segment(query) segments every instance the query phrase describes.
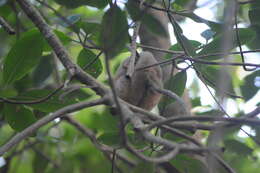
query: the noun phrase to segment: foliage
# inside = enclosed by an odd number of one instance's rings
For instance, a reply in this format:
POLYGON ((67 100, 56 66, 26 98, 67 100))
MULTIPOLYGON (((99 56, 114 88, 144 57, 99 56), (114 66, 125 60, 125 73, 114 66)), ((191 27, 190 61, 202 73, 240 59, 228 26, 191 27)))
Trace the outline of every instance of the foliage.
MULTIPOLYGON (((44 39, 43 35, 24 14, 15 1, 9 0, 0 0, 0 17, 4 18, 16 31, 16 35, 8 35, 4 28, 0 26, 0 145, 4 144, 14 135, 42 118, 68 105, 98 97, 90 88, 85 88, 71 77, 60 63, 48 42, 44 39), (34 104, 24 104, 29 101, 36 101, 45 97, 42 102, 34 104), (59 89, 64 82, 68 82, 69 77, 69 85, 65 84, 65 88, 59 89), (21 104, 12 104, 4 100, 10 100, 21 104)), ((3 156, 5 163, 0 163, 0 172, 15 173, 29 173, 38 172, 42 173, 91 172, 110 172, 113 166, 119 167, 124 172, 153 172, 157 169, 155 164, 141 161, 123 149, 120 136, 119 117, 111 114, 107 107, 99 106, 75 112, 73 116, 83 125, 94 132, 98 142, 118 149, 113 152, 122 152, 123 156, 137 164, 134 168, 116 157, 113 165, 110 157, 104 154, 94 145, 92 140, 88 138, 65 121, 58 119, 46 125, 3 156)), ((176 0, 170 2, 171 8, 180 19, 171 22, 177 42, 170 47, 169 51, 185 51, 187 56, 208 63, 198 63, 178 58, 173 62, 182 70, 167 81, 165 87, 182 97, 185 89, 189 89, 194 112, 197 116, 208 115, 214 117, 224 113, 219 108, 208 103, 204 104, 200 93, 207 93, 201 87, 205 84, 212 90, 216 91, 214 96, 221 97, 237 105, 246 105, 259 96, 260 79, 259 60, 259 53, 256 53, 258 68, 245 73, 241 65, 235 66, 223 66, 215 63, 226 62, 225 58, 227 52, 222 52, 226 35, 223 31, 225 15, 214 22, 203 18, 193 12, 200 7, 186 11, 187 6, 192 0, 176 0), (181 24, 188 19, 207 25, 208 29, 199 31, 205 39, 205 43, 186 36, 181 24), (184 63, 188 64, 189 68, 181 68, 184 63), (188 81, 193 78, 194 82, 189 85, 188 81), (190 73, 192 67, 196 74, 190 73), (224 82, 220 75, 225 75, 224 82)), ((130 51, 127 48, 130 42, 129 38, 134 21, 141 21, 149 28, 152 33, 167 38, 167 32, 157 19, 145 12, 147 5, 142 11, 134 1, 90 0, 48 0, 42 3, 31 1, 52 28, 55 28, 55 33, 76 63, 86 72, 102 83, 107 84, 107 75, 104 65, 105 57, 109 59, 114 68, 116 64, 126 58, 130 51), (49 8, 46 3, 55 10, 49 8)), ((222 128, 221 136, 221 142, 217 142, 218 146, 226 148, 222 156, 226 162, 238 172, 260 172, 259 143, 254 136, 259 137, 259 128, 252 126, 253 137, 247 136, 240 137, 241 130, 236 126, 222 128)), ((256 1, 251 4, 238 4, 239 10, 237 16, 242 27, 237 29, 233 27, 228 31, 232 38, 228 52, 237 51, 239 47, 255 50, 260 48, 260 25, 259 21, 260 3, 256 1)), ((202 161, 184 154, 180 154, 168 163, 181 172, 197 173, 205 171, 206 167, 202 161)), ((143 153, 155 157, 158 146, 144 141, 130 124, 126 129, 126 134, 134 146, 141 150, 150 148, 143 153)), ((175 100, 164 97, 157 107, 161 110, 175 100)), ((215 139, 210 138, 211 133, 202 131, 203 140, 209 144, 214 143, 215 139)), ((232 62, 238 63, 242 62, 239 52, 230 55, 232 62)), ((238 106, 238 110, 234 117, 238 117, 244 114, 243 106, 238 106)), ((168 53, 163 57, 166 61, 172 58, 172 53, 168 53)), ((217 4, 214 11, 220 10, 221 5, 217 4)), ((146 1, 148 5, 154 1, 146 1)), ((218 4, 216 0, 211 2, 218 4)), ((222 5, 226 4, 221 1, 222 5)))

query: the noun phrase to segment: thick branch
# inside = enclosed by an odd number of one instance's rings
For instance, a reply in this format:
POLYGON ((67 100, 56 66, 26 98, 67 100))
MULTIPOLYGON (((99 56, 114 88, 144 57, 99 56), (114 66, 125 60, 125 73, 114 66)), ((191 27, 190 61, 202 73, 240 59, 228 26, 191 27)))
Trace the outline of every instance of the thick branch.
POLYGON ((84 108, 90 107, 102 104, 106 101, 103 99, 99 99, 97 100, 84 102, 78 103, 71 105, 65 107, 51 114, 44 117, 28 127, 21 132, 17 134, 10 140, 0 148, 0 156, 2 155, 20 142, 27 137, 28 137, 41 127, 45 125, 51 121, 64 115, 70 113, 80 110, 84 108))
POLYGON ((92 89, 98 94, 103 96, 107 92, 107 88, 106 88, 100 83, 96 81, 93 77, 86 73, 80 68, 73 63, 71 61, 68 53, 62 45, 58 38, 57 37, 49 26, 44 20, 37 10, 26 0, 17 0, 23 10, 26 14, 31 20, 38 28, 45 38, 54 51, 58 58, 67 70, 71 76, 75 76, 79 81, 89 86, 92 86, 92 89))
MULTIPOLYGON (((148 141, 159 144, 169 149, 175 149, 177 146, 180 150, 180 152, 187 153, 194 153, 201 154, 204 152, 208 152, 212 149, 201 147, 190 147, 183 144, 180 144, 182 145, 173 142, 166 139, 160 138, 162 137, 155 136, 148 131, 145 125, 142 121, 138 113, 133 114, 130 110, 126 105, 122 104, 122 108, 123 114, 125 117, 125 119, 128 119, 132 124, 135 129, 148 141)), ((213 148, 212 150, 214 150, 213 148)))

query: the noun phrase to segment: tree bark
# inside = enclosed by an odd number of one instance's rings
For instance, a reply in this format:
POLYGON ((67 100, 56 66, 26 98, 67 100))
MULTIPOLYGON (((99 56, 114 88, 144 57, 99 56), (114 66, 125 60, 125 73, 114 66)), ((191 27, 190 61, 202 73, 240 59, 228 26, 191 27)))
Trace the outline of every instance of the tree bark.
MULTIPOLYGON (((165 29, 166 32, 167 30, 167 37, 160 36, 153 33, 144 25, 146 24, 141 24, 140 30, 139 33, 140 39, 142 44, 159 48, 165 49, 169 49, 170 45, 171 46, 169 34, 168 29, 168 23, 169 23, 167 15, 165 12, 152 9, 148 8, 146 12, 156 18, 161 24, 165 29)), ((162 68, 163 74, 163 80, 165 81, 170 78, 172 67, 172 65, 167 65, 162 68)), ((154 50, 144 48, 144 50, 150 51, 154 56, 158 62, 162 60, 165 55, 165 53, 154 50)))
MULTIPOLYGON (((142 44, 159 48, 164 49, 169 49, 171 45, 168 28, 168 25, 169 21, 166 12, 162 11, 160 11, 149 8, 146 12, 156 18, 160 22, 167 32, 167 37, 164 37, 160 35, 152 33, 149 29, 145 24, 141 24, 140 30, 139 33, 140 39, 142 44)), ((167 115, 163 115, 166 116, 173 116, 182 114, 183 112, 177 102, 171 104, 166 107, 167 111, 167 115)), ((168 80, 172 75, 176 74, 177 70, 174 70, 174 68, 172 64, 170 64, 165 66, 161 66, 163 74, 163 80, 164 82, 168 80)), ((144 50, 150 51, 154 56, 158 62, 162 61, 166 53, 160 52, 155 50, 147 49, 144 48, 144 50)), ((186 104, 188 110, 192 109, 191 108, 191 105, 187 90, 186 92, 185 90, 183 97, 183 99, 186 104)), ((159 5, 155 5, 159 7, 161 6, 159 5)))

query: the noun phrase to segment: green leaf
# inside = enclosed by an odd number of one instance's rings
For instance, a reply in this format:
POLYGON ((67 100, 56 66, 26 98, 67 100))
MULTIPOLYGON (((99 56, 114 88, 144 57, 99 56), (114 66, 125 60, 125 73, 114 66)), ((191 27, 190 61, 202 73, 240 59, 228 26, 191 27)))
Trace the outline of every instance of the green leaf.
POLYGON ((80 88, 82 89, 79 89, 67 92, 66 94, 63 94, 61 98, 65 100, 71 100, 74 102, 72 103, 85 100, 91 97, 92 95, 92 93, 86 93, 88 92, 84 91, 84 88, 80 88))
POLYGON ((144 138, 140 135, 141 134, 136 133, 132 130, 127 129, 127 136, 132 145, 133 146, 137 149, 142 149, 146 147, 146 146, 150 144, 150 143, 142 139, 144 138))
POLYGON ((254 49, 259 49, 260 47, 260 43, 259 45, 260 39, 260 27, 254 27, 255 32, 256 30, 256 35, 252 41, 248 44, 246 45, 247 47, 248 45, 249 49, 253 50, 254 49))
POLYGON ((146 162, 142 162, 138 164, 131 172, 132 173, 142 173, 146 172, 147 173, 151 173, 155 172, 155 165, 154 163, 146 162))
POLYGON ((256 35, 252 42, 250 42, 247 46, 251 49, 258 49, 260 46, 259 47, 260 35, 260 23, 258 19, 259 14, 260 16, 259 10, 260 12, 260 2, 258 1, 252 1, 250 4, 250 10, 248 11, 248 15, 251 25, 254 30, 255 32, 256 30, 256 35))
POLYGON ((182 71, 178 73, 168 80, 165 85, 165 88, 170 90, 176 94, 181 97, 185 89, 187 78, 187 76, 186 71, 182 71))
POLYGON ((173 166, 177 168, 180 172, 195 173, 202 173, 207 172, 207 170, 206 166, 203 162, 199 160, 186 155, 179 154, 172 160, 170 162, 173 166))
MULTIPOLYGON (((163 134, 163 138, 167 139, 168 140, 180 143, 180 142, 184 142, 186 140, 184 138, 177 136, 171 133, 166 132, 166 133, 163 134)), ((184 133, 188 134, 187 135, 189 134, 185 131, 184 133)), ((181 131, 183 131, 182 129, 181 131)))
POLYGON ((258 70, 254 72, 244 78, 243 83, 240 87, 241 89, 242 95, 247 102, 250 99, 259 91, 260 87, 260 70, 258 70))
POLYGON ((15 88, 15 90, 16 88, 18 92, 28 90, 28 88, 32 88, 33 86, 33 82, 31 76, 27 74, 26 76, 25 76, 21 79, 17 81, 16 80, 14 84, 13 84, 15 88))
MULTIPOLYGON (((169 79, 165 84, 164 88, 170 90, 176 94, 181 97, 184 92, 185 88, 186 85, 187 77, 186 71, 181 71, 169 79)), ((160 111, 164 110, 165 107, 169 104, 175 102, 175 100, 171 98, 164 96, 163 97, 160 102, 158 106, 160 111)))
POLYGON ((9 7, 11 6, 6 3, 5 3, 1 5, 0 6, 0 13, 1 17, 6 18, 4 19, 10 18, 11 15, 10 14, 14 13, 12 11, 12 7, 9 7))
MULTIPOLYGON (((54 30, 55 35, 58 37, 61 42, 62 42, 63 46, 66 46, 69 42, 70 44, 71 39, 70 37, 63 32, 62 32, 58 30, 54 30)), ((52 50, 52 48, 51 48, 46 40, 44 40, 44 44, 43 51, 46 51, 47 52, 52 50)))
POLYGON ((150 14, 144 14, 144 16, 142 18, 142 22, 146 25, 148 30, 149 30, 153 33, 159 35, 163 37, 168 37, 167 31, 159 20, 155 17, 150 14))
POLYGON ((102 126, 103 124, 101 116, 98 112, 94 111, 86 110, 87 109, 80 111, 76 114, 75 119, 80 122, 85 126, 93 130, 93 131, 97 131, 99 130, 104 126, 102 126))
POLYGON ((132 19, 132 20, 137 21, 139 21, 142 17, 142 13, 140 9, 139 4, 137 1, 130 1, 132 0, 128 1, 127 0, 126 7, 129 14, 132 19))
POLYGON ((164 37, 168 37, 167 31, 159 20, 160 19, 158 19, 152 15, 146 12, 148 11, 146 10, 141 11, 139 5, 140 4, 136 1, 128 1, 126 5, 128 11, 131 17, 134 21, 140 21, 140 20, 148 27, 146 28, 152 32, 152 33, 160 35, 164 37))
POLYGON ((201 106, 201 101, 200 97, 197 97, 192 99, 191 98, 192 108, 199 106, 201 106))
POLYGON ((190 56, 194 56, 196 54, 195 49, 191 43, 183 34, 183 32, 181 28, 178 24, 178 23, 174 21, 173 20, 172 25, 174 29, 174 33, 178 42, 182 48, 182 50, 190 56))
POLYGON ((4 65, 3 76, 5 83, 5 85, 8 85, 12 83, 17 80, 21 79, 23 77, 32 70, 32 68, 36 66, 39 63, 43 48, 43 42, 44 44, 43 38, 40 32, 36 29, 32 29, 22 34, 20 39, 16 42, 9 52, 7 56, 4 61, 4 65))
POLYGON ((192 12, 182 12, 178 14, 182 16, 188 17, 194 20, 195 22, 208 24, 209 23, 208 20, 204 19, 201 17, 192 12))
POLYGON ((197 64, 195 66, 197 69, 201 74, 206 83, 212 87, 215 88, 218 83, 216 81, 218 80, 217 77, 218 76, 220 72, 220 68, 215 66, 208 66, 197 64))
POLYGON ((60 40, 63 44, 63 45, 67 45, 71 40, 71 38, 63 32, 62 32, 58 30, 54 30, 54 32, 56 35, 60 40))
POLYGON ((92 129, 101 133, 108 132, 114 132, 118 130, 118 123, 119 121, 118 116, 113 116, 108 109, 106 109, 100 113, 96 111, 91 111, 86 109, 81 111, 76 114, 76 119, 83 124, 88 127, 92 129))
MULTIPOLYGON (((169 48, 169 50, 176 51, 182 51, 182 48, 180 44, 178 43, 173 45, 169 48)), ((195 40, 188 40, 189 42, 192 46, 192 47, 197 48, 198 48, 203 44, 195 40)), ((173 56, 173 54, 169 53, 167 53, 164 57, 164 59, 171 59, 173 56)))
POLYGON ((229 151, 234 152, 241 156, 247 156, 252 154, 253 151, 254 150, 245 144, 237 140, 231 139, 229 139, 224 141, 225 148, 229 151))
POLYGON ((114 147, 118 146, 116 147, 120 146, 121 141, 120 140, 120 136, 119 131, 115 131, 111 132, 111 131, 109 132, 104 132, 100 134, 97 138, 101 143, 111 146, 116 146, 114 147))
POLYGON ((72 0, 74 1, 70 0, 55 0, 55 2, 68 8, 76 8, 80 6, 86 5, 99 8, 104 8, 108 3, 108 1, 104 0, 72 0))
POLYGON ((27 127, 37 121, 34 115, 31 110, 23 106, 19 105, 5 104, 4 107, 4 114, 5 118, 8 123, 13 129, 17 131, 21 131, 27 127))
POLYGON ((48 160, 42 155, 38 152, 35 152, 35 154, 33 162, 33 169, 35 173, 37 172, 38 173, 44 173, 47 171, 45 171, 48 165, 49 161, 50 160, 48 160))
POLYGON ((46 55, 48 56, 43 56, 40 61, 38 65, 34 70, 32 74, 33 81, 36 86, 39 86, 44 83, 47 78, 51 75, 54 68, 52 61, 54 57, 51 55, 46 55))
POLYGON ((260 7, 259 9, 253 9, 249 10, 248 14, 249 16, 250 22, 252 26, 256 26, 260 27, 259 14, 260 16, 260 9, 259 11, 260 7))
POLYGON ((6 88, 0 88, 0 97, 3 97, 8 98, 17 96, 17 92, 14 88, 8 87, 6 88))
POLYGON ((250 5, 251 9, 260 9, 260 1, 254 1, 250 2, 250 5))
MULTIPOLYGON (((253 126, 252 129, 254 130, 255 134, 255 138, 258 139, 260 138, 260 127, 258 126, 253 126)), ((260 106, 259 104, 258 106, 260 106)))
POLYGON ((80 28, 84 30, 84 32, 88 35, 90 34, 94 35, 92 34, 98 35, 100 30, 100 22, 96 20, 89 20, 85 19, 84 21, 83 19, 81 20, 80 21, 76 23, 76 27, 77 25, 79 29, 80 28))
POLYGON ((100 24, 101 20, 100 22, 96 20, 81 20, 81 21, 76 23, 76 26, 81 29, 86 33, 86 37, 87 39, 92 41, 93 43, 97 45, 101 45, 100 39, 101 29, 101 22, 100 24))
POLYGON ((220 32, 222 29, 223 28, 223 24, 210 21, 203 18, 199 16, 192 12, 182 12, 178 14, 182 16, 188 17, 198 23, 203 23, 209 26, 212 30, 216 32, 220 32))
POLYGON ((96 78, 101 74, 103 69, 102 64, 99 58, 91 51, 86 49, 82 49, 77 58, 77 64, 82 68, 88 66, 88 67, 85 71, 91 75, 96 78))
MULTIPOLYGON (((39 110, 43 112, 53 112, 68 105, 72 104, 77 102, 76 99, 64 99, 60 98, 60 94, 56 94, 47 100, 43 102, 36 104, 28 104, 27 106, 31 107, 37 110, 39 110)), ((53 88, 52 90, 42 89, 34 89, 36 90, 31 90, 22 94, 15 99, 20 100, 29 100, 27 101, 37 100, 47 96, 48 95, 53 92, 53 88)))
MULTIPOLYGON (((221 73, 221 67, 217 66, 206 65, 200 64, 196 64, 195 66, 196 68, 199 72, 201 76, 197 76, 199 77, 203 80, 201 81, 205 81, 207 85, 211 86, 212 88, 217 89, 215 90, 222 93, 226 93, 235 94, 234 87, 233 88, 232 78, 229 72, 223 71, 221 73), (218 87, 219 87, 219 81, 221 78, 220 74, 224 76, 225 78, 226 83, 225 86, 227 86, 225 91, 220 91, 218 87)), ((227 96, 229 96, 228 94, 227 96)))
POLYGON ((184 10, 186 7, 187 3, 191 2, 189 1, 191 0, 174 0, 172 3, 172 5, 176 5, 181 6, 184 10))
POLYGON ((121 51, 125 46, 128 40, 128 26, 126 18, 125 12, 121 10, 118 6, 114 5, 104 14, 101 25, 101 34, 100 38, 101 46, 107 56, 107 57, 111 58, 113 57, 121 51))
MULTIPOLYGON (((202 50, 197 54, 200 55, 208 55, 206 54, 221 52, 223 48, 222 47, 223 40, 226 39, 222 37, 225 35, 221 34, 218 34, 211 42, 204 46, 202 50)), ((240 38, 241 45, 247 44, 248 43, 254 39, 256 33, 251 29, 249 28, 239 28, 238 30, 239 34, 239 38, 240 38)), ((234 37, 235 35, 235 31, 233 31, 232 34, 234 38, 233 41, 233 45, 232 43, 231 49, 232 49, 238 46, 236 38, 234 37)), ((205 58, 205 59, 210 60, 215 60, 223 58, 223 56, 210 56, 205 58)))

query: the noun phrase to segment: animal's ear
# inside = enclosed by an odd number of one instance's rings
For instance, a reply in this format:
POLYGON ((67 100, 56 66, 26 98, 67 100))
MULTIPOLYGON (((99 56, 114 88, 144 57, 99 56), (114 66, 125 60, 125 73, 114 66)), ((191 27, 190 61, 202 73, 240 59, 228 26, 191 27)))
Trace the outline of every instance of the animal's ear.
POLYGON ((157 61, 154 57, 149 51, 140 53, 135 66, 135 70, 131 78, 126 77, 126 73, 128 66, 129 58, 126 59, 120 66, 117 72, 115 79, 115 84, 117 93, 119 97, 128 102, 132 104, 143 108, 147 110, 151 110, 155 106, 157 105, 160 100, 160 94, 154 92, 149 83, 151 80, 148 80, 148 78, 152 80, 158 87, 162 87, 162 74, 161 67, 157 65, 148 68, 144 68, 157 63, 157 61))

